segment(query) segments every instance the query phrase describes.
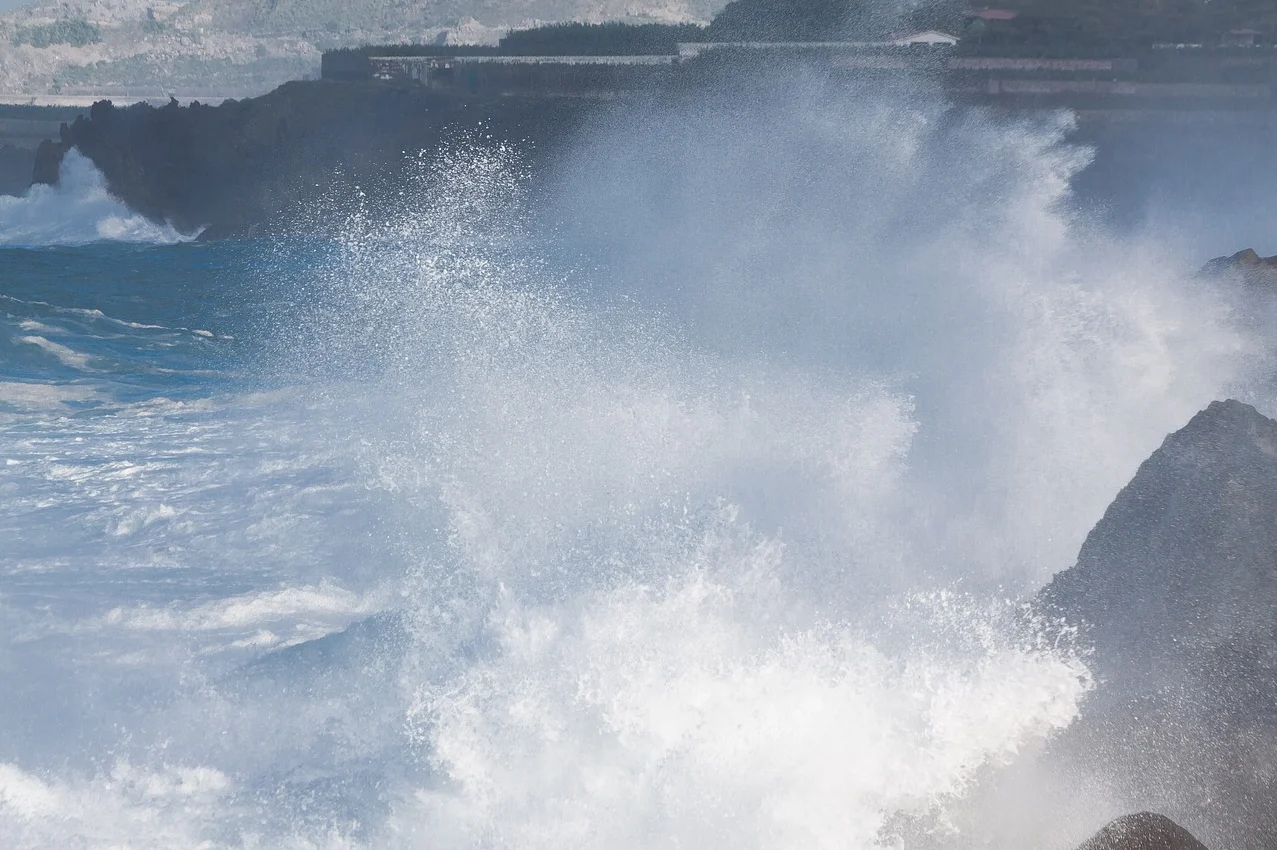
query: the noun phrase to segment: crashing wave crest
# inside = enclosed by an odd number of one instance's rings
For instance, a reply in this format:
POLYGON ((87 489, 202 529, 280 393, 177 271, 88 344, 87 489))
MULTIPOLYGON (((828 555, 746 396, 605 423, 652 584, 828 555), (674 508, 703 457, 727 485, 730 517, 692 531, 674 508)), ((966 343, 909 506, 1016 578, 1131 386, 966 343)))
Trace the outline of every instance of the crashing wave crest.
POLYGON ((70 246, 101 242, 149 244, 172 244, 192 240, 193 236, 183 235, 171 226, 158 224, 135 212, 109 193, 104 176, 87 157, 73 149, 65 157, 61 166, 59 183, 55 186, 33 185, 22 197, 0 196, 0 245, 27 247, 70 246))

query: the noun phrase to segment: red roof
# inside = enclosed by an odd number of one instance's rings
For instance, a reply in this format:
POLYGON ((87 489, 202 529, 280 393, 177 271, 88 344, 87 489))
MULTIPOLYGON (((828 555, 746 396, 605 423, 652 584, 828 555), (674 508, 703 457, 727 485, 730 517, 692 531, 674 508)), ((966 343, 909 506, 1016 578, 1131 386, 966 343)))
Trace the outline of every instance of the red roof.
POLYGON ((970 10, 966 13, 968 17, 975 18, 986 21, 1009 21, 1018 17, 1018 12, 1013 10, 984 8, 982 9, 970 10))

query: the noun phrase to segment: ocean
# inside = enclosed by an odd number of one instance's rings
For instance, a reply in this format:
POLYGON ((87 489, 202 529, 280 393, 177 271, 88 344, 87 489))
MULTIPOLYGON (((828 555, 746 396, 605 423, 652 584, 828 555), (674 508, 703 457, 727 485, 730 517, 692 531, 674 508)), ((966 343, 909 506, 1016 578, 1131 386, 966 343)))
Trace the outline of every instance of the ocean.
POLYGON ((1131 801, 1066 797, 1032 766, 1045 743, 1076 720, 1096 686, 1082 647, 1036 620, 1025 601, 1075 554, 1111 499, 1163 437, 1216 397, 1237 396, 1272 411, 1267 330, 1247 294, 1195 280, 1176 232, 1109 234, 1070 204, 1070 184, 1089 156, 1068 142, 1071 119, 945 118, 942 104, 796 111, 762 127, 755 116, 683 115, 600 129, 576 149, 573 167, 535 181, 521 150, 474 136, 408 162, 403 196, 390 210, 349 203, 325 236, 198 242, 137 216, 112 199, 91 162, 72 154, 59 186, 0 201, 0 838, 6 848, 803 848, 1071 846, 1131 801))

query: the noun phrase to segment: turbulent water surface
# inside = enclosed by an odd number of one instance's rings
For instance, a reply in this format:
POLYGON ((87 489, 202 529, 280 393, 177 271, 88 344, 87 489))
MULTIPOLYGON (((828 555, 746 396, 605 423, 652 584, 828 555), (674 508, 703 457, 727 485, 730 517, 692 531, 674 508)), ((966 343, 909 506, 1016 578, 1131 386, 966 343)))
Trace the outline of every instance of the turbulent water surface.
MULTIPOLYGON (((1068 184, 1087 156, 1063 144, 1064 118, 1010 124, 862 103, 841 119, 799 103, 769 130, 708 109, 595 132, 564 171, 532 189, 519 151, 471 139, 417 163, 396 216, 352 212, 334 240, 192 244, 119 208, 86 161, 70 159, 71 180, 1 205, 0 322, 0 835, 5 847, 858 848, 970 841, 963 800, 1075 719, 1093 685, 1081 649, 1043 636, 1018 602, 1071 562, 1089 526, 1160 438, 1217 395, 1266 402, 1260 329, 1236 319, 1239 306, 1162 261, 1158 244, 1116 243, 1069 213, 1068 184)), ((1045 830, 1050 799, 1023 800, 982 820, 1045 830)), ((1062 847, 1096 824, 1084 817, 1034 841, 1062 847)))

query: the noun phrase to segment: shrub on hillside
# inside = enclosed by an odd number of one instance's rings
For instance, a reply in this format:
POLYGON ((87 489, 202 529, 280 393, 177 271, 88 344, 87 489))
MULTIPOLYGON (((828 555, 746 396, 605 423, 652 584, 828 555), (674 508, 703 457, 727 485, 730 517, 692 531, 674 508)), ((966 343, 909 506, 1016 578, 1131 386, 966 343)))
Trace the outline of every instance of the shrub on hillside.
POLYGON ((63 19, 50 24, 18 28, 13 37, 14 45, 28 44, 38 48, 42 48, 62 44, 79 47, 101 42, 101 32, 98 26, 82 19, 63 19))

